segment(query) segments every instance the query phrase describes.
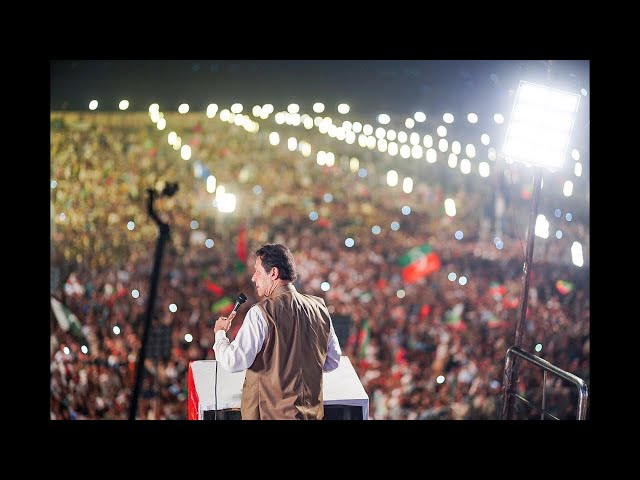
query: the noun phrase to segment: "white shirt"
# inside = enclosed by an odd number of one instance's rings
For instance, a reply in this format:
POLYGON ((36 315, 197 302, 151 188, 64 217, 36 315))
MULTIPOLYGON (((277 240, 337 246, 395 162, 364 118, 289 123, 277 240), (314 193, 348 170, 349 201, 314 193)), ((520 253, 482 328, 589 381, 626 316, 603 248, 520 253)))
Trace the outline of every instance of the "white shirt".
MULTIPOLYGON (((268 329, 268 324, 259 307, 255 305, 248 310, 243 323, 234 340, 230 342, 224 330, 216 331, 214 347, 216 358, 227 372, 239 372, 249 368, 262 348, 268 329)), ((329 372, 337 368, 340 362, 341 350, 331 320, 330 321, 330 331, 328 343, 328 353, 322 371, 329 372)))

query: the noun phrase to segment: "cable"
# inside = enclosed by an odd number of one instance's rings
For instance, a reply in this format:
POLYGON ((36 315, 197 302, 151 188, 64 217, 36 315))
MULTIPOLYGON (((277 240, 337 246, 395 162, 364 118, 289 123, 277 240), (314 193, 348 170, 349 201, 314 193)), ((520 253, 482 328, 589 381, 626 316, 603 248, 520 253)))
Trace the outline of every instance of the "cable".
POLYGON ((215 363, 214 384, 214 420, 217 420, 217 376, 218 362, 216 359, 215 363))

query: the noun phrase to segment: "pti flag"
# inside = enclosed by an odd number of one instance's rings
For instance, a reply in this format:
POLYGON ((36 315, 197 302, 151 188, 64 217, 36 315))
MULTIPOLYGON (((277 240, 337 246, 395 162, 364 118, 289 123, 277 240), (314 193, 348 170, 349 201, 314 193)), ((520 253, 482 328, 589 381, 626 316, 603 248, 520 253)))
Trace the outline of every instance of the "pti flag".
POLYGON ((366 354, 367 347, 370 341, 371 335, 371 329, 369 324, 368 319, 365 319, 359 333, 359 359, 365 358, 366 354))
POLYGON ((235 267, 236 273, 240 274, 244 272, 246 268, 247 256, 247 238, 246 227, 241 226, 238 233, 238 238, 236 248, 236 256, 235 267))
POLYGON ((217 284, 210 280, 209 276, 206 270, 203 270, 200 275, 201 279, 204 281, 204 285, 207 290, 218 296, 222 296, 224 292, 221 286, 217 284))
POLYGON ((60 327, 64 332, 69 331, 80 340, 86 341, 82 329, 81 325, 76 315, 63 304, 51 295, 51 307, 55 317, 60 327))
POLYGON ((224 315, 230 313, 233 308, 234 303, 230 297, 226 296, 211 304, 211 313, 218 313, 224 315))
POLYGON ((399 257, 397 262, 402 268, 402 276, 405 283, 413 283, 437 271, 441 268, 441 261, 438 255, 433 251, 428 243, 415 247, 411 249, 403 255, 399 257))
POLYGON ((219 296, 223 294, 223 288, 208 279, 205 279, 205 288, 214 294, 219 296))
POLYGON ((495 300, 499 300, 503 298, 507 291, 505 286, 504 285, 497 282, 492 282, 491 281, 490 286, 488 293, 492 296, 493 296, 495 300))
POLYGON ((447 324, 452 327, 456 330, 466 330, 466 326, 462 320, 462 315, 464 311, 464 305, 461 303, 459 303, 449 310, 445 312, 445 319, 447 324))
POLYGON ((557 280, 556 284, 556 288, 560 294, 565 295, 569 293, 574 290, 574 285, 570 282, 563 280, 557 280))

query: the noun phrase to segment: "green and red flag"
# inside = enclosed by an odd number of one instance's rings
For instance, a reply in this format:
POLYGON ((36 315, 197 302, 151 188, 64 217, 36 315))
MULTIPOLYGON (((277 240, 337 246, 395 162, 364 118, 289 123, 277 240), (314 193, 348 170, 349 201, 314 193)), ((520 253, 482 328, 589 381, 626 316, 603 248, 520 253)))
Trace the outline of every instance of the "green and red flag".
POLYGON ((503 320, 494 319, 487 322, 487 323, 488 328, 501 328, 508 327, 509 323, 508 322, 503 320))
POLYGON ((504 296, 502 300, 502 305, 504 309, 515 309, 519 307, 520 301, 518 298, 510 296, 504 296))
POLYGON ((222 295, 223 293, 223 289, 218 285, 208 279, 205 279, 205 286, 207 290, 218 296, 222 295))
POLYGON ((491 316, 486 320, 487 322, 487 327, 490 328, 497 328, 508 327, 509 323, 506 321, 502 319, 494 315, 496 314, 491 314, 491 316))
POLYGON ((217 313, 223 315, 230 313, 234 305, 233 301, 230 297, 226 296, 214 302, 211 306, 211 313, 217 313))
POLYGON ((506 288, 504 285, 497 282, 492 282, 490 283, 489 294, 492 296, 497 300, 501 299, 506 293, 506 288))
POLYGON ((210 280, 209 273, 205 270, 201 270, 200 277, 204 283, 206 289, 216 295, 219 296, 223 295, 223 290, 221 286, 210 280))
POLYGON ((464 311, 464 306, 462 303, 458 303, 453 307, 445 312, 445 320, 447 324, 452 327, 456 330, 463 330, 467 328, 462 320, 462 315, 464 311))
POLYGON ((236 248, 236 254, 235 269, 237 274, 241 274, 246 270, 247 254, 247 242, 246 227, 244 226, 240 226, 238 234, 238 238, 236 248))
POLYGON ((51 305, 51 309, 58 324, 63 331, 72 333, 77 339, 85 342, 87 341, 83 332, 81 324, 77 317, 68 307, 52 296, 50 297, 51 305))
POLYGON ((574 290, 574 285, 570 282, 563 280, 557 280, 556 284, 556 288, 560 294, 565 295, 569 293, 574 290))
POLYGON ((398 265, 402 267, 402 275, 405 283, 413 283, 437 271, 441 268, 441 261, 439 257, 432 249, 428 243, 412 248, 403 255, 399 257, 397 261, 398 265))
POLYGON ((371 335, 371 331, 368 319, 364 319, 361 329, 359 333, 359 359, 364 359, 366 352, 366 348, 369 343, 371 335))
POLYGON ((246 262, 247 260, 247 244, 246 227, 242 225, 239 230, 238 236, 237 249, 237 253, 236 251, 238 257, 241 261, 246 262))

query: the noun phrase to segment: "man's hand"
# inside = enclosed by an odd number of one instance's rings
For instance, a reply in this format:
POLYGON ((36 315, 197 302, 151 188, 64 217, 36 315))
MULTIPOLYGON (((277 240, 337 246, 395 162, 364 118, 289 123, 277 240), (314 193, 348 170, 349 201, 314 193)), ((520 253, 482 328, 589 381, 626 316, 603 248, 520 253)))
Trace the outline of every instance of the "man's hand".
POLYGON ((228 331, 231 325, 231 323, 237 312, 233 311, 229 316, 230 317, 225 317, 223 316, 218 318, 214 326, 214 335, 220 330, 222 330, 226 332, 228 331))

